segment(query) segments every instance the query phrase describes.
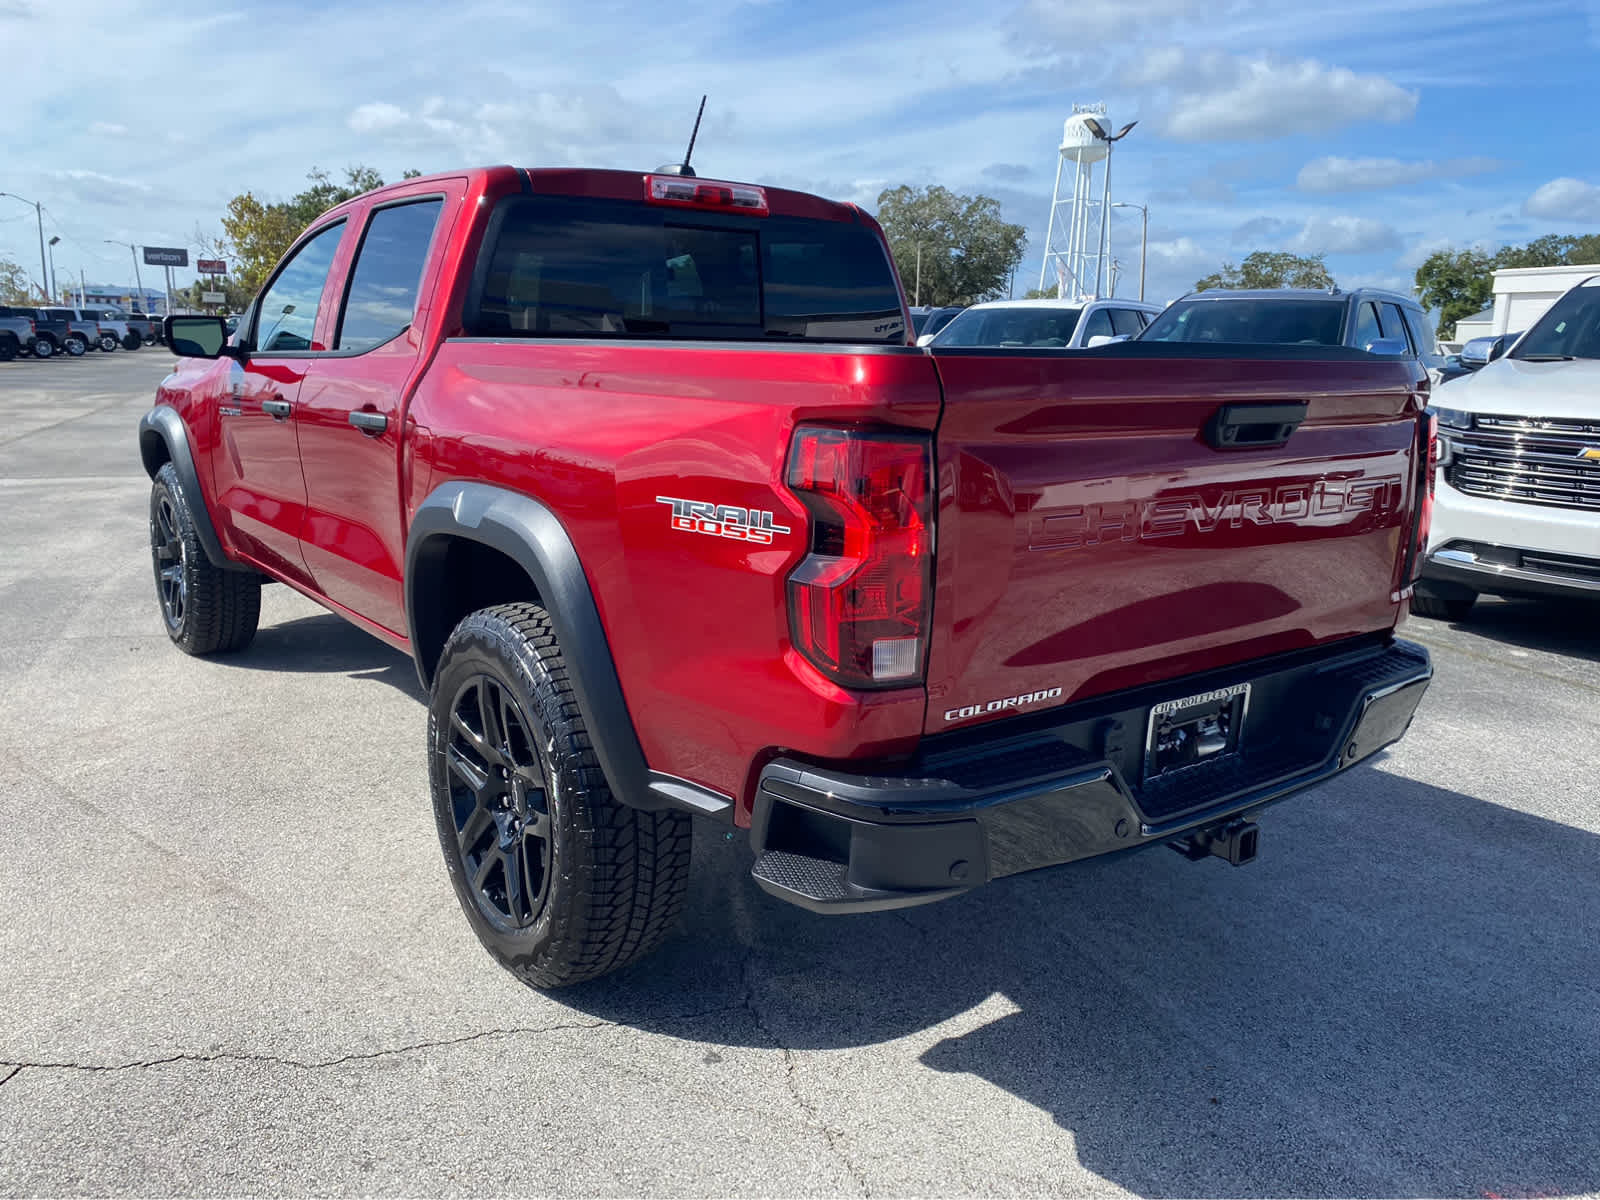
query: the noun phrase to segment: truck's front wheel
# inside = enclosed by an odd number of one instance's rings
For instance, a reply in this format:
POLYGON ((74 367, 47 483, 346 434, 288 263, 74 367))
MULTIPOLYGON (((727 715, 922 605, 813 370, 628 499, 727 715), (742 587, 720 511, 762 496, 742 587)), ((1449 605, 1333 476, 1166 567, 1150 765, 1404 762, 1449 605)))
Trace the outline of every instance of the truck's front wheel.
POLYGON ((546 609, 531 603, 514 603, 476 611, 457 625, 443 650, 435 678, 429 717, 430 784, 441 846, 455 894, 480 941, 501 964, 534 987, 551 988, 581 982, 623 967, 662 942, 683 906, 690 862, 690 817, 679 812, 647 812, 626 807, 614 797, 592 749, 546 609))
POLYGON ((150 504, 149 529, 154 574, 163 621, 171 640, 189 655, 200 655, 241 650, 254 638, 259 620, 261 579, 256 573, 221 569, 210 561, 201 546, 193 518, 172 463, 163 464, 153 483, 150 504))

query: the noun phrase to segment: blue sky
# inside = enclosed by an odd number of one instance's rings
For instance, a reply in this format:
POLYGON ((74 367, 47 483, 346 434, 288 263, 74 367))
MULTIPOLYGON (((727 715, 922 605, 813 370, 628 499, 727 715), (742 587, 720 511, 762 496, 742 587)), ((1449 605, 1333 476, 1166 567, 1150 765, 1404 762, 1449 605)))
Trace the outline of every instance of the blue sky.
MULTIPOLYGON (((702 174, 803 188, 872 206, 882 187, 930 183, 994 195, 1031 236, 1020 279, 1037 278, 1061 124, 1075 102, 1106 102, 1113 122, 1140 121, 1117 152, 1113 199, 1150 205, 1150 296, 1161 301, 1254 248, 1325 252, 1339 282, 1408 286, 1416 263, 1438 246, 1520 242, 1546 232, 1600 232, 1600 0, 1353 0, 1321 5, 1250 0, 998 0, 928 4, 706 0, 676 5, 605 0, 440 6, 417 3, 120 3, 115 21, 91 21, 58 0, 0 0, 0 46, 7 47, 7 119, 0 189, 43 201, 58 274, 116 283, 131 274, 130 254, 103 241, 191 245, 196 227, 215 234, 226 199, 239 190, 279 199, 301 189, 307 169, 369 163, 388 176, 490 162, 649 168, 678 157, 702 90, 711 96, 695 160, 702 174)), ((39 252, 31 208, 0 198, 0 252, 38 274, 39 252)), ((1119 210, 1113 229, 1124 294, 1137 283, 1138 213, 1119 210)))

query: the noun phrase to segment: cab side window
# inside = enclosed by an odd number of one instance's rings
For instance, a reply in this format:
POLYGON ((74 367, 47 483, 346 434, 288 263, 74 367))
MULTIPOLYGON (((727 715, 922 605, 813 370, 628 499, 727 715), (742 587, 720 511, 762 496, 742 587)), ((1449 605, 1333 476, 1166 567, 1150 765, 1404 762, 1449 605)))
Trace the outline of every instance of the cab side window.
POLYGON ((1376 308, 1371 302, 1362 302, 1357 309, 1355 330, 1353 345, 1357 348, 1365 349, 1372 342, 1380 339, 1382 335, 1376 308))
POLYGON ((354 265, 334 348, 342 350, 368 350, 396 337, 412 323, 428 251, 443 201, 436 197, 412 203, 381 208, 372 214, 354 265))
POLYGON ((305 351, 324 348, 314 344, 313 339, 319 304, 345 225, 340 221, 321 231, 301 246, 262 295, 257 305, 258 321, 254 345, 258 353, 305 351))
POLYGON ((1409 347, 1412 353, 1420 353, 1420 348, 1412 346, 1412 339, 1399 307, 1392 303, 1383 303, 1381 315, 1384 336, 1389 339, 1395 339, 1409 347))

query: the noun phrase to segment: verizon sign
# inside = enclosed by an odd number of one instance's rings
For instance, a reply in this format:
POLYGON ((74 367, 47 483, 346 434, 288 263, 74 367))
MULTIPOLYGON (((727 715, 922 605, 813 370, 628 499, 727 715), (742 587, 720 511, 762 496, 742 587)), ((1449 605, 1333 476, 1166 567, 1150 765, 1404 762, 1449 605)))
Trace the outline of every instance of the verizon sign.
POLYGON ((169 267, 187 267, 189 263, 187 248, 169 248, 145 246, 143 250, 143 262, 147 265, 169 267))

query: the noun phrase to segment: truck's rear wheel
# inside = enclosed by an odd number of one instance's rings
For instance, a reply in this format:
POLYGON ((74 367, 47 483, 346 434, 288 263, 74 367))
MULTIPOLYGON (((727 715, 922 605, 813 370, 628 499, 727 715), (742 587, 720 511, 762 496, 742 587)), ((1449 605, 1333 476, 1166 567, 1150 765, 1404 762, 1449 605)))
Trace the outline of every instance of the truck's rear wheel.
POLYGON ((1411 604, 1411 612, 1421 616, 1454 622, 1459 622, 1465 619, 1477 600, 1478 593, 1466 586, 1449 583, 1420 582, 1415 587, 1411 604))
POLYGON ((164 624, 173 643, 194 656, 241 650, 254 638, 260 616, 260 576, 252 572, 221 569, 211 562, 200 543, 189 507, 171 462, 162 466, 153 483, 150 504, 150 539, 157 593, 164 624))
POLYGON ((480 941, 501 964, 533 987, 550 988, 581 982, 618 969, 654 949, 669 931, 684 903, 690 860, 690 817, 680 812, 640 812, 615 799, 594 755, 546 609, 531 603, 514 603, 476 611, 456 626, 443 651, 435 678, 429 716, 430 785, 441 844, 455 894, 480 941))

